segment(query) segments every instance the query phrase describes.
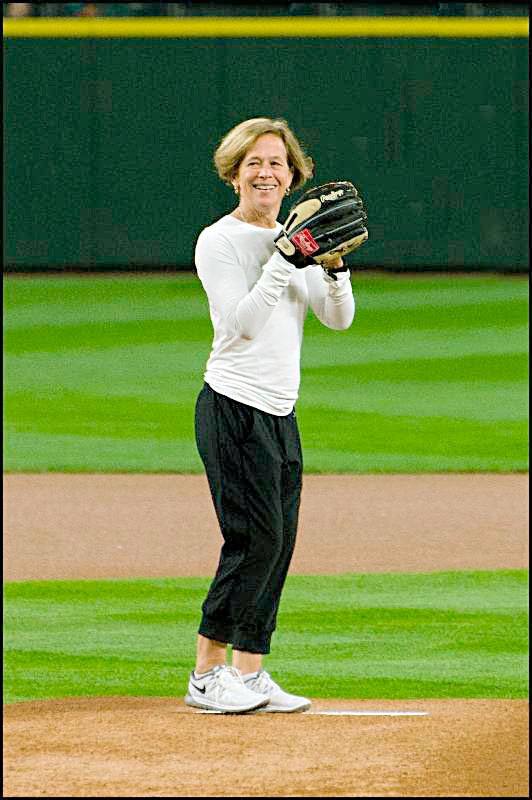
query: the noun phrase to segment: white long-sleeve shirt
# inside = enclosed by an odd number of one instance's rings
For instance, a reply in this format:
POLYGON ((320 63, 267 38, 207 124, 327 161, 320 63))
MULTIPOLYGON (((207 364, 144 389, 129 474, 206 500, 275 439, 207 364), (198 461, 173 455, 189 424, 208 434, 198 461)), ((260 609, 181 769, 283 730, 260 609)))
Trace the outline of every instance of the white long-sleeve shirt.
POLYGON ((207 295, 214 334, 212 349, 206 367, 205 380, 215 391, 243 403, 275 415, 284 416, 291 412, 297 399, 300 381, 300 357, 304 322, 309 306, 323 324, 336 330, 343 330, 351 326, 355 311, 355 303, 348 271, 338 273, 337 280, 331 279, 319 265, 297 269, 279 254, 273 243, 283 227, 278 222, 275 229, 262 228, 241 221, 229 214, 202 230, 197 241, 195 255, 196 269, 207 295))

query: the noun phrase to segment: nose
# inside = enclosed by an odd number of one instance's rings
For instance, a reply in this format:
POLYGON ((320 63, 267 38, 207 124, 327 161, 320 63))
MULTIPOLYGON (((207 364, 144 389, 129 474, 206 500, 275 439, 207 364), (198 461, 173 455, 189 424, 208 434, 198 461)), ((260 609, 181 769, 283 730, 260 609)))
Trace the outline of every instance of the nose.
POLYGON ((259 177, 269 177, 273 175, 272 170, 270 165, 268 164, 262 164, 259 171, 259 177))

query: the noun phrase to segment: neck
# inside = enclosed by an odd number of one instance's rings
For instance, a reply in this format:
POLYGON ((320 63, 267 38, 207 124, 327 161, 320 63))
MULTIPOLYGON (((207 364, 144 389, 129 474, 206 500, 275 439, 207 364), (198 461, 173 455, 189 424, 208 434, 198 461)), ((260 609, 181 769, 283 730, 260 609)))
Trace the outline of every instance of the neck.
POLYGON ((241 221, 260 227, 269 228, 275 228, 276 222, 277 214, 270 210, 263 212, 263 213, 255 209, 249 210, 243 210, 240 205, 231 214, 241 221))

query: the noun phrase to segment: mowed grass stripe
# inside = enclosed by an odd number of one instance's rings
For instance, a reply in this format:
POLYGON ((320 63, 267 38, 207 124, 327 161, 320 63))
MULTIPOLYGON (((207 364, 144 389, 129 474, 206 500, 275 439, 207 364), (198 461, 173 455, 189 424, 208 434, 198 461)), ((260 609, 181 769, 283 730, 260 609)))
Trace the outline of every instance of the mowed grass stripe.
POLYGON ((342 411, 342 418, 346 431, 343 442, 339 442, 337 437, 330 427, 319 427, 319 419, 326 415, 327 410, 318 407, 302 414, 301 428, 305 430, 306 453, 310 447, 352 452, 354 458, 361 454, 376 455, 394 452, 393 447, 397 448, 396 452, 420 457, 429 456, 436 459, 440 456, 450 459, 457 456, 487 461, 492 458, 499 458, 507 450, 515 454, 523 450, 522 455, 526 460, 526 425, 520 422, 505 421, 501 426, 495 426, 489 421, 485 422, 455 419, 448 417, 395 416, 355 411, 342 411), (428 436, 431 440, 430 453, 426 452, 423 441, 428 436), (371 438, 366 434, 371 431, 371 438))
POLYGON ((463 330, 451 326, 443 332, 431 330, 420 331, 402 326, 395 330, 382 319, 380 331, 374 332, 365 330, 361 312, 350 330, 343 332, 333 331, 325 333, 320 323, 315 320, 312 332, 310 321, 308 326, 310 334, 303 345, 303 367, 358 364, 369 362, 389 363, 398 359, 439 358, 443 357, 457 359, 471 355, 518 354, 526 361, 528 341, 526 321, 519 326, 509 325, 499 328, 495 322, 491 327, 473 327, 463 330))
POLYGON ((434 384, 440 382, 444 383, 468 381, 472 382, 482 382, 487 380, 501 382, 524 381, 528 376, 527 363, 520 353, 498 354, 491 353, 482 355, 464 355, 458 360, 452 357, 433 357, 401 359, 390 361, 376 361, 345 365, 340 376, 335 365, 305 368, 307 379, 317 379, 322 378, 327 385, 341 385, 346 382, 352 385, 380 380, 384 382, 396 380, 399 382, 408 381, 434 384))
POLYGON ((21 466, 16 472, 39 473, 53 472, 68 473, 147 473, 183 473, 198 474, 204 472, 196 449, 191 428, 189 437, 162 439, 150 435, 134 438, 130 436, 120 439, 114 436, 67 434, 46 434, 17 432, 5 434, 13 445, 13 450, 5 450, 5 458, 21 466))
MULTIPOLYGON (((456 572, 417 574, 294 576, 288 578, 267 667, 280 676, 288 689, 319 697, 382 698, 464 697, 525 697, 527 692, 527 572, 521 569, 486 572, 456 572)), ((5 701, 76 695, 182 696, 194 657, 196 632, 202 601, 210 581, 203 578, 171 578, 154 580, 25 582, 5 584, 4 593, 5 625, 5 701)))
MULTIPOLYGON (((62 353, 73 356, 80 351, 90 350, 99 352, 106 349, 114 350, 121 346, 129 347, 154 343, 182 341, 202 343, 208 337, 212 335, 212 327, 209 320, 204 318, 186 318, 186 325, 181 318, 177 323, 175 319, 162 320, 151 316, 144 318, 140 317, 126 321, 114 319, 77 324, 45 325, 20 329, 12 331, 6 337, 6 351, 15 355, 34 352, 38 341, 38 352, 47 354, 62 353)), ((181 312, 174 308, 174 315, 181 312)))
MULTIPOLYGON (((150 297, 157 301, 179 297, 197 297, 198 278, 189 272, 163 273, 123 273, 90 273, 75 275, 42 274, 5 275, 7 296, 10 307, 55 303, 61 308, 66 298, 68 303, 77 302, 82 305, 78 287, 81 282, 86 285, 86 293, 99 302, 108 301, 120 301, 124 299, 124 279, 128 285, 128 297, 141 299, 150 297)), ((473 300, 480 303, 492 300, 522 299, 527 293, 527 277, 492 273, 454 273, 385 273, 357 272, 356 265, 352 269, 352 280, 360 287, 366 287, 373 297, 384 304, 395 303, 395 297, 401 306, 410 301, 424 305, 454 303, 458 294, 468 301, 473 300)))
MULTIPOLYGON (((355 273, 353 279, 358 312, 353 328, 344 332, 327 331, 310 313, 307 323, 302 358, 302 382, 298 411, 308 471, 527 470, 527 360, 527 280, 497 276, 379 276, 355 273), (331 425, 331 413, 343 423, 331 425)), ((190 275, 120 276, 9 278, 5 281, 5 466, 6 470, 130 471, 202 471, 193 443, 193 409, 213 337, 207 302, 198 279, 190 275)))
MULTIPOLYGON (((5 282, 5 299, 7 306, 18 313, 5 321, 5 330, 49 324, 55 318, 58 324, 114 320, 123 321, 142 318, 175 319, 177 304, 180 318, 203 317, 206 303, 197 279, 185 273, 170 277, 155 275, 141 277, 128 274, 121 276, 105 276, 28 278, 12 277, 5 282), (128 283, 127 293, 124 292, 124 280, 128 283), (86 284, 80 292, 79 282, 86 284)), ((522 308, 527 302, 527 294, 521 278, 492 276, 477 278, 470 276, 428 278, 421 275, 415 278, 397 276, 377 277, 354 274, 353 281, 356 295, 363 301, 367 293, 371 295, 372 318, 379 319, 381 310, 411 317, 411 309, 416 310, 416 319, 423 321, 425 311, 432 320, 435 309, 442 309, 442 319, 446 319, 445 310, 451 307, 461 309, 459 317, 468 321, 479 305, 488 310, 491 306, 496 317, 511 314, 522 315, 522 308)))

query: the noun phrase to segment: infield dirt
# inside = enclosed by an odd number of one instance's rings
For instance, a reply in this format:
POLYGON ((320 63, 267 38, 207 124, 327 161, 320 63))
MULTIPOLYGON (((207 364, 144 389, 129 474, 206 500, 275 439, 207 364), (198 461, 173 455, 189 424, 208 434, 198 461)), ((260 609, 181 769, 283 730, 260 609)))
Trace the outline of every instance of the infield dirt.
MULTIPOLYGON (((450 700, 370 701, 314 699, 312 710, 411 710, 428 712, 427 716, 381 717, 258 714, 234 717, 199 714, 185 707, 179 694, 174 698, 77 698, 4 705, 4 796, 420 796, 528 796, 528 704, 526 700, 450 700)), ((528 566, 528 475, 447 475, 305 476, 299 537, 291 572, 309 574, 344 572, 429 571, 469 569, 523 568, 528 566)), ((4 475, 4 580, 146 577, 212 574, 217 562, 220 539, 204 476, 175 475, 4 475)))

